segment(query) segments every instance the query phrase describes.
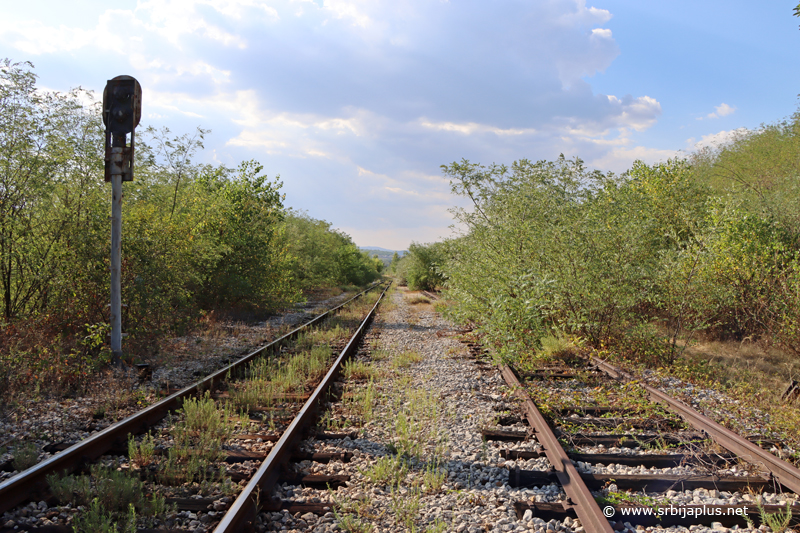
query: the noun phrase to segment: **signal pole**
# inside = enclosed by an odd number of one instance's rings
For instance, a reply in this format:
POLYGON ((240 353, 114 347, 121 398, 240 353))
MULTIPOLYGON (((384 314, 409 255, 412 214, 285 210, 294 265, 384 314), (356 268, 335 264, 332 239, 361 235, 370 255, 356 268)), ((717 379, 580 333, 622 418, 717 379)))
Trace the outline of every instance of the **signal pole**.
POLYGON ((111 346, 113 363, 118 366, 122 365, 121 286, 121 241, 122 219, 122 181, 133 181, 133 171, 135 136, 135 128, 138 124, 141 116, 141 87, 135 78, 128 76, 118 76, 107 82, 103 95, 103 120, 106 127, 105 156, 105 182, 111 182, 112 190, 111 222, 110 293, 111 346), (126 137, 130 132, 130 145, 128 146, 126 137))

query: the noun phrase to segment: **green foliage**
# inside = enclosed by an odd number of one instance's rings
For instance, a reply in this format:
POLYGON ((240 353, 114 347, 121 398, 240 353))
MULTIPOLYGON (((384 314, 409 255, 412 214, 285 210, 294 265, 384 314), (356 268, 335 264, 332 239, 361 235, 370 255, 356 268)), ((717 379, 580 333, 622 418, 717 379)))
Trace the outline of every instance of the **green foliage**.
MULTIPOLYGON (((762 525, 766 525, 774 533, 783 533, 788 530, 793 515, 791 501, 786 502, 785 510, 772 513, 769 512, 763 507, 760 496, 756 503, 759 514, 760 521, 762 525)), ((755 529, 755 525, 749 516, 745 515, 745 520, 747 523, 748 527, 755 529)))
POLYGON ((769 343, 774 343, 800 353, 800 315, 798 311, 800 228, 800 115, 798 111, 788 119, 742 133, 731 142, 714 150, 708 149, 693 156, 693 171, 697 180, 708 184, 713 194, 703 239, 690 251, 703 258, 696 269, 697 275, 710 298, 699 295, 693 299, 692 310, 700 310, 708 319, 709 325, 719 336, 740 339, 757 337, 769 343))
POLYGON ((580 341, 569 337, 561 332, 557 331, 552 335, 546 335, 539 340, 541 346, 540 353, 545 359, 550 360, 560 359, 565 360, 576 355, 577 349, 580 345, 580 341))
POLYGON ((397 269, 400 258, 399 254, 395 251, 393 254, 389 267, 389 271, 392 275, 397 273, 397 269))
POLYGON ((219 243, 222 255, 214 268, 210 269, 204 284, 202 301, 207 302, 206 307, 232 306, 243 302, 266 308, 297 297, 288 271, 289 257, 282 242, 282 230, 280 223, 283 218, 283 198, 278 192, 282 184, 278 180, 270 181, 261 172, 263 167, 253 160, 242 163, 236 170, 228 175, 217 173, 206 176, 205 187, 222 197, 222 206, 207 222, 211 232, 222 237, 219 243))
POLYGON ((408 368, 413 364, 421 362, 423 358, 419 352, 407 350, 398 352, 393 356, 391 363, 391 367, 396 370, 408 368))
POLYGON ((39 455, 39 450, 33 442, 26 442, 15 447, 12 462, 13 468, 18 471, 23 471, 37 464, 39 455))
POLYGON ((464 161, 444 168, 455 193, 471 198, 474 210, 454 209, 455 219, 468 228, 468 234, 449 242, 449 258, 444 267, 448 280, 448 295, 457 302, 448 312, 463 321, 479 319, 490 342, 507 347, 509 351, 531 352, 538 347, 537 339, 549 335, 553 328, 579 334, 595 343, 617 335, 638 320, 634 309, 652 292, 656 257, 650 245, 662 239, 654 229, 655 222, 640 201, 644 193, 629 179, 619 179, 586 170, 580 160, 561 159, 555 162, 521 160, 508 167, 496 165, 487 168, 464 161))
POLYGON ((387 486, 394 488, 401 484, 409 472, 409 467, 407 458, 399 455, 388 455, 377 458, 371 467, 361 472, 370 482, 378 485, 387 486))
POLYGON ((334 508, 334 512, 335 518, 340 528, 344 531, 350 533, 368 533, 374 530, 374 526, 371 524, 353 515, 347 514, 340 514, 336 508, 334 508))
POLYGON ((219 409, 214 399, 210 398, 210 394, 207 390, 205 394, 202 398, 187 398, 183 403, 182 410, 185 417, 185 425, 187 429, 196 431, 219 439, 227 440, 233 432, 235 424, 230 418, 230 413, 231 409, 219 409))
POLYGON ((800 193, 800 112, 797 112, 788 119, 773 124, 763 125, 758 129, 739 133, 732 141, 716 149, 706 149, 692 156, 692 161, 697 178, 710 185, 718 196, 734 196, 748 212, 787 228, 800 228, 800 207, 795 200, 800 193))
POLYGON ((63 476, 56 474, 51 474, 46 477, 50 490, 60 503, 63 504, 74 502, 88 502, 87 497, 91 495, 90 477, 86 476, 71 476, 69 475, 63 476))
MULTIPOLYGON (((106 511, 96 497, 87 510, 75 519, 73 526, 76 531, 90 531, 100 533, 117 533, 120 531, 112 513, 106 511)), ((121 531, 125 532, 129 531, 127 524, 123 524, 121 531)), ((133 526, 135 531, 135 520, 133 526)))
POLYGON ((420 489, 426 493, 439 493, 447 478, 447 471, 443 468, 438 467, 435 462, 432 462, 427 464, 419 481, 420 489))
POLYGON ((129 434, 128 449, 128 456, 131 461, 140 467, 144 467, 148 466, 154 461, 155 455, 155 442, 153 436, 149 433, 148 433, 142 437, 141 442, 137 444, 133 435, 129 434))
POLYGON ((447 276, 440 270, 445 260, 445 248, 442 243, 423 244, 413 243, 409 246, 409 252, 395 264, 395 272, 408 286, 411 290, 433 290, 444 285, 447 276))
MULTIPOLYGON (((139 358, 155 355, 161 337, 193 327, 203 312, 211 310, 268 312, 302 298, 302 291, 319 287, 348 284, 362 285, 379 277, 381 265, 357 248, 350 238, 324 222, 286 211, 279 177, 269 178, 256 161, 246 161, 234 168, 196 163, 208 129, 180 135, 144 126, 138 129, 134 182, 125 183, 122 285, 126 353, 139 358)), ((91 96, 80 90, 62 93, 37 90, 32 64, 0 60, 0 313, 4 319, 0 326, 0 392, 7 395, 35 388, 26 386, 32 382, 70 389, 109 362, 107 305, 108 297, 109 187, 103 182, 104 136, 99 104, 83 104, 91 96)))
POLYGON ((444 168, 445 174, 451 177, 454 191, 473 200, 474 210, 454 210, 455 218, 469 229, 466 234, 447 243, 450 252, 442 270, 449 278, 448 293, 457 303, 447 311, 460 321, 479 320, 490 341, 508 352, 531 353, 539 348, 537 339, 552 339, 552 331, 565 331, 587 339, 593 346, 615 345, 634 357, 656 363, 674 360, 679 351, 678 338, 704 328, 739 337, 751 332, 791 332, 784 319, 793 309, 786 297, 795 293, 782 289, 794 283, 792 235, 762 216, 749 214, 729 199, 713 197, 713 183, 705 184, 687 161, 673 160, 651 166, 638 162, 622 177, 586 171, 580 160, 570 161, 562 158, 555 162, 517 161, 511 168, 495 165, 487 168, 464 161, 444 168), (653 320, 662 320, 669 332, 668 343, 650 327, 653 320))
POLYGON ((90 475, 82 475, 78 476, 53 474, 46 477, 51 491, 61 504, 83 505, 87 507, 83 513, 77 516, 74 523, 76 531, 98 531, 121 532, 136 531, 137 511, 150 516, 150 523, 154 516, 163 515, 169 510, 163 497, 153 494, 149 499, 145 497, 143 482, 127 472, 94 464, 90 470, 90 475))
POLYGON ((395 520, 410 530, 414 528, 416 519, 418 518, 422 495, 420 490, 412 488, 403 493, 396 491, 392 492, 391 508, 395 515, 395 520))
POLYGON ((658 506, 660 502, 654 498, 643 494, 633 493, 629 491, 624 492, 607 490, 604 496, 599 496, 595 498, 598 504, 602 506, 610 505, 615 506, 622 506, 629 505, 650 507, 655 510, 658 506))
POLYGON ((361 252, 349 236, 339 231, 333 230, 328 222, 314 219, 303 213, 291 210, 286 216, 284 241, 290 256, 291 269, 299 286, 303 289, 338 286, 351 284, 361 286, 371 282, 378 278, 383 268, 383 263, 378 259, 369 256, 368 252, 361 252))
POLYGON ((436 269, 446 277, 447 296, 455 302, 445 311, 461 322, 477 321, 485 336, 484 343, 494 344, 501 355, 525 358, 552 343, 554 331, 576 335, 597 348, 613 347, 627 355, 651 363, 673 363, 698 330, 718 338, 755 338, 800 352, 800 116, 798 112, 789 120, 741 134, 723 147, 694 154, 691 158, 650 165, 637 161, 622 177, 587 171, 579 159, 531 162, 523 159, 508 167, 501 165, 485 167, 465 161, 442 167, 456 194, 469 198, 474 208, 453 210, 456 219, 466 230, 462 236, 440 244, 446 250, 436 269))

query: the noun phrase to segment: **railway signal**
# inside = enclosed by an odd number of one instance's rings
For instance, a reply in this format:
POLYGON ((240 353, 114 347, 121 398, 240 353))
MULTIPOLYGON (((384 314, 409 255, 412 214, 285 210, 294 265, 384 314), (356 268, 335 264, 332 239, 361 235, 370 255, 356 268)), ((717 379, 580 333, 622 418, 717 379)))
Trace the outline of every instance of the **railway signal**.
POLYGON ((128 76, 117 76, 107 82, 103 94, 102 118, 106 127, 105 142, 105 181, 112 184, 111 233, 111 303, 110 308, 111 336, 111 346, 114 363, 119 365, 122 360, 121 338, 121 231, 122 181, 133 181, 135 129, 141 119, 141 86, 135 78, 128 76), (130 145, 127 137, 130 133, 130 145))

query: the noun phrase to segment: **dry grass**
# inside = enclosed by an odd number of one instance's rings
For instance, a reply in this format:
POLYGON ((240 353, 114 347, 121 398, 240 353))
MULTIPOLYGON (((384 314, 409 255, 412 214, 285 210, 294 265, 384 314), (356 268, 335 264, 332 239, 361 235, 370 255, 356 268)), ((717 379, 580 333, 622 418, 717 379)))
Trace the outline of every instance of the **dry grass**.
POLYGON ((427 297, 418 292, 409 292, 404 295, 405 301, 411 305, 430 304, 431 300, 427 297))
POLYGON ((800 399, 790 403, 783 401, 781 397, 793 379, 800 380, 800 357, 774 348, 763 346, 747 339, 743 341, 700 341, 687 348, 674 370, 681 377, 686 377, 723 390, 746 406, 757 408, 770 414, 770 428, 785 435, 787 441, 798 443, 797 427, 800 427, 800 399))
POLYGON ((785 387, 791 379, 800 379, 800 357, 772 348, 765 348, 747 339, 740 342, 729 341, 725 342, 717 341, 701 342, 689 347, 686 353, 691 357, 700 357, 720 366, 731 377, 739 376, 742 371, 758 373, 770 381, 770 385, 780 387, 781 383, 785 387))

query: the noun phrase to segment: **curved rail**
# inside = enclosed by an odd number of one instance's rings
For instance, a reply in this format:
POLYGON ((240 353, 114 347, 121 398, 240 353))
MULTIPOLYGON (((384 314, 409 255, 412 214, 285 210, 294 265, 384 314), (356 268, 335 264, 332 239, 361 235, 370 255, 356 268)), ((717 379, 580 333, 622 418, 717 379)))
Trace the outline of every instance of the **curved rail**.
POLYGON ((315 422, 320 407, 326 396, 328 389, 338 377, 343 362, 355 352, 362 338, 386 292, 388 285, 357 330, 293 421, 274 446, 253 477, 234 502, 213 533, 227 533, 243 531, 255 520, 261 503, 268 499, 268 495, 278 478, 280 470, 291 454, 295 445, 309 426, 315 422))
MULTIPOLYGON (((707 417, 685 403, 668 395, 661 391, 644 383, 639 383, 647 392, 652 400, 665 405, 681 417, 696 429, 706 432, 716 443, 747 461, 757 465, 761 465, 773 475, 781 485, 800 495, 800 469, 781 459, 707 417)), ((591 361, 603 372, 616 379, 635 380, 634 376, 596 357, 592 357, 591 361)))
POLYGON ((190 385, 135 414, 109 426, 96 435, 84 440, 22 472, 0 484, 0 514, 27 500, 37 492, 43 492, 47 488, 45 476, 57 472, 73 472, 87 463, 96 459, 112 448, 125 445, 128 433, 138 434, 146 431, 170 412, 180 408, 184 399, 202 391, 211 390, 224 380, 229 372, 245 368, 245 365, 269 349, 280 346, 284 342, 293 338, 307 327, 317 324, 349 303, 377 287, 380 283, 376 283, 343 303, 319 315, 307 323, 246 355, 235 362, 190 385))

